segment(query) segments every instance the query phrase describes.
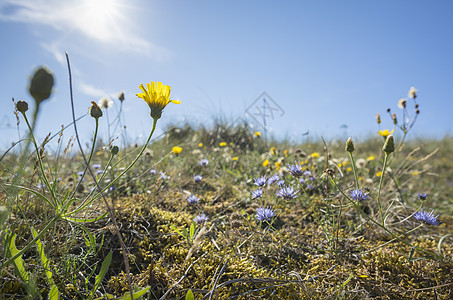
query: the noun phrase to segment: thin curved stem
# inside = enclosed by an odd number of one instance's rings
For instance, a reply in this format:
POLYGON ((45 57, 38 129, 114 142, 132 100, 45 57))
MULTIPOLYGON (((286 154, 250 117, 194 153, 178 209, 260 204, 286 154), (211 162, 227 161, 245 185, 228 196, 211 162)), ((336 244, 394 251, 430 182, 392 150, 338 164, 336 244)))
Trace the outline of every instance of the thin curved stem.
POLYGON ((384 217, 380 199, 381 192, 385 170, 387 165, 388 157, 389 156, 387 152, 385 152, 384 160, 383 165, 382 173, 380 178, 380 182, 379 184, 377 200, 379 208, 380 215, 382 223, 382 224, 385 228, 384 217))

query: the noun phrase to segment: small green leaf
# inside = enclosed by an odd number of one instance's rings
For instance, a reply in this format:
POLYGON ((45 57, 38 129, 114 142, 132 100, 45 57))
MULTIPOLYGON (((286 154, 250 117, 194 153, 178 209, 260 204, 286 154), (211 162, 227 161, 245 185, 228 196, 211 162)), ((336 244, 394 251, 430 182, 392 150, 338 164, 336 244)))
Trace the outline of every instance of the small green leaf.
POLYGON ((192 240, 194 236, 195 230, 195 224, 196 226, 195 222, 192 222, 191 226, 190 227, 190 240, 192 240))
MULTIPOLYGON (((23 282, 27 283, 29 279, 29 275, 26 271, 24 267, 24 263, 22 259, 22 256, 18 256, 13 262, 15 270, 17 274, 23 282)), ((16 234, 12 234, 7 237, 6 241, 7 243, 7 247, 6 251, 7 253, 7 257, 12 257, 16 255, 19 252, 15 245, 16 234)))
MULTIPOLYGON (((54 286, 53 275, 49 268, 49 262, 44 252, 44 248, 39 238, 36 242, 37 250, 40 257, 42 266, 44 269, 49 286, 54 286)), ((37 233, 33 227, 31 228, 34 239, 35 238, 37 237, 37 233)))
POLYGON ((56 285, 53 285, 50 290, 48 296, 48 300, 59 300, 59 293, 58 289, 56 285))
POLYGON ((108 211, 100 216, 95 218, 87 219, 75 218, 67 216, 68 215, 62 216, 62 218, 71 222, 78 223, 91 223, 99 220, 105 217, 108 213, 108 211))
POLYGON ((170 224, 170 226, 173 230, 184 238, 186 238, 183 233, 180 232, 174 225, 170 224))
POLYGON ((89 295, 88 299, 93 299, 95 293, 99 287, 101 283, 109 268, 112 258, 112 252, 111 250, 105 259, 102 264, 101 269, 99 273, 96 277, 94 286, 89 295))
MULTIPOLYGON (((133 294, 134 299, 138 299, 136 298, 140 297, 146 293, 150 288, 149 286, 138 291, 133 293, 133 294)), ((130 292, 126 292, 122 297, 116 299, 119 300, 129 300, 131 299, 130 294, 130 292)))
POLYGON ((194 300, 194 295, 192 291, 190 290, 192 289, 189 289, 186 295, 185 300, 194 300))

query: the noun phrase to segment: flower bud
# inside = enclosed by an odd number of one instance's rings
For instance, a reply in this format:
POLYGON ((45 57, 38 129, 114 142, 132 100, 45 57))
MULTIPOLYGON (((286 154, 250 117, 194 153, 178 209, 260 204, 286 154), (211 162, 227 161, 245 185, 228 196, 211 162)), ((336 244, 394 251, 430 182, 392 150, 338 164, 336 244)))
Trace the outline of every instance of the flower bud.
POLYGON ((378 113, 376 117, 377 121, 377 124, 380 124, 381 122, 380 114, 378 113))
POLYGON ((396 125, 397 123, 397 118, 395 113, 393 113, 392 116, 393 124, 396 125))
POLYGON ((103 115, 101 108, 99 107, 95 101, 91 101, 92 105, 90 108, 90 114, 93 118, 97 119, 103 115))
POLYGON ((385 154, 389 154, 393 152, 395 148, 394 139, 393 135, 389 135, 386 139, 386 140, 382 149, 382 150, 387 153, 385 154))
POLYGON ((352 139, 352 137, 349 137, 346 143, 345 151, 346 150, 348 152, 352 153, 354 150, 355 149, 354 146, 352 139))
POLYGON ((43 100, 48 99, 50 97, 54 83, 54 77, 50 70, 45 67, 39 67, 35 72, 31 79, 30 83, 29 90, 30 95, 34 98, 38 106, 43 100))
POLYGON ((119 147, 115 145, 116 146, 111 147, 111 151, 110 149, 112 155, 114 155, 118 154, 119 150, 119 147))
POLYGON ((25 113, 28 109, 28 103, 26 102, 27 101, 21 100, 17 102, 16 107, 17 111, 22 112, 20 113, 25 113))
POLYGON ((123 90, 120 94, 119 92, 118 98, 121 102, 125 100, 125 97, 124 92, 123 90))

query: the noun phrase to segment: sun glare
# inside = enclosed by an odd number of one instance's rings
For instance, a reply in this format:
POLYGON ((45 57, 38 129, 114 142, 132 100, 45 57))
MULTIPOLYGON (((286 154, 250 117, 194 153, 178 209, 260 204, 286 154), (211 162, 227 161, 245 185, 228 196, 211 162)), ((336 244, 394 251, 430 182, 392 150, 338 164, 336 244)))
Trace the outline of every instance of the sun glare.
POLYGON ((94 37, 101 40, 108 40, 115 36, 115 30, 118 26, 119 21, 122 17, 122 11, 120 3, 116 0, 85 0, 81 8, 80 23, 84 30, 94 37))

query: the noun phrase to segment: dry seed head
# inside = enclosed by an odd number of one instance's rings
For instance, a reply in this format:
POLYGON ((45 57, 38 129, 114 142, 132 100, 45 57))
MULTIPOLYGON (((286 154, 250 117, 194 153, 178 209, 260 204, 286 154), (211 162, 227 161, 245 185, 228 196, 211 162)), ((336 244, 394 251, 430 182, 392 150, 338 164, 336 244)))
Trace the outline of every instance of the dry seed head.
POLYGON ((125 98, 124 91, 123 91, 119 93, 118 98, 121 102, 125 100, 125 98))
POLYGON ((112 155, 114 155, 118 154, 119 150, 119 147, 115 145, 115 146, 112 147, 111 150, 110 149, 112 155))

